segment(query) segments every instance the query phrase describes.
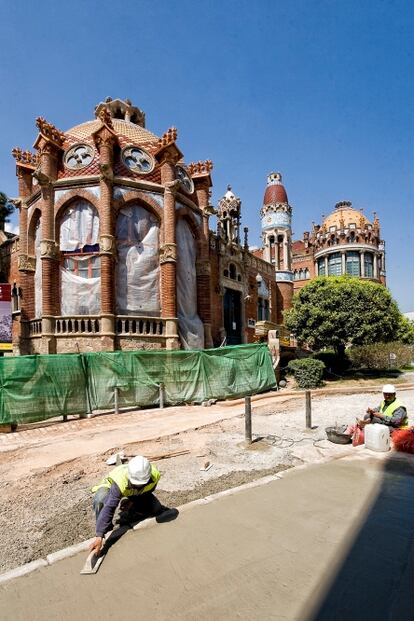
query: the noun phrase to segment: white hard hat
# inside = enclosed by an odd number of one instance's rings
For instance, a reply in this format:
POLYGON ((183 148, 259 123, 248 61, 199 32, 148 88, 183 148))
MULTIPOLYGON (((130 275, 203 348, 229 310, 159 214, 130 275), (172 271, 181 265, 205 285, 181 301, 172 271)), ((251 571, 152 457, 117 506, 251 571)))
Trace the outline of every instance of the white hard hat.
POLYGON ((383 386, 382 391, 385 394, 395 394, 396 392, 395 386, 390 384, 387 384, 383 386))
POLYGON ((151 465, 147 458, 141 456, 137 456, 132 458, 128 464, 128 477, 130 482, 134 485, 142 485, 146 484, 150 480, 151 474, 151 465))

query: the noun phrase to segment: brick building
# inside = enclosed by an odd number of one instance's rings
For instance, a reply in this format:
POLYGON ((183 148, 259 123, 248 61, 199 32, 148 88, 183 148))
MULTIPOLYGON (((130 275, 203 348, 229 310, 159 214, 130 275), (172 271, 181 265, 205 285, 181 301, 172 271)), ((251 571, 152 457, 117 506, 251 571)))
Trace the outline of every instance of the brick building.
POLYGON ((338 203, 333 213, 298 241, 292 241, 291 221, 292 211, 280 173, 268 175, 261 212, 262 248, 249 251, 247 229, 241 230, 241 201, 229 187, 214 209, 210 203, 213 163, 209 160, 186 164, 177 142, 177 129, 171 128, 160 138, 145 128, 145 114, 129 101, 108 99, 95 107, 95 118, 63 132, 40 117, 36 121, 39 132, 34 144, 35 152, 14 148, 18 181, 19 238, 4 240, 2 266, 13 286, 13 350, 15 354, 126 350, 142 348, 197 348, 250 342, 266 336, 269 329, 277 329, 284 345, 291 344, 283 326, 283 310, 290 307, 293 293, 316 275, 347 273, 384 282, 384 248, 376 215, 372 223, 349 203, 338 203), (216 216, 217 227, 214 233, 210 228, 210 216, 216 216))
POLYGON ((304 233, 302 240, 292 241, 292 262, 294 291, 300 290, 309 280, 321 275, 340 275, 347 274, 380 282, 385 285, 385 242, 381 239, 379 219, 375 213, 372 223, 365 215, 362 210, 356 210, 349 201, 341 201, 336 204, 333 212, 323 219, 322 224, 313 224, 312 231, 304 233))
MULTIPOLYGON (((177 131, 172 127, 160 138, 145 128, 145 114, 129 101, 108 99, 96 107, 94 119, 63 132, 41 117, 36 122, 39 132, 34 144, 34 153, 17 148, 13 150, 18 180, 19 238, 13 245, 9 278, 19 295, 13 326, 14 354, 121 350, 143 348, 195 348, 253 341, 281 321, 281 304, 289 302, 293 282, 276 282, 268 243, 264 259, 249 251, 246 228, 241 240, 241 201, 228 189, 215 211, 210 204, 212 161, 186 164, 177 143, 177 131), (210 231, 209 220, 212 214, 217 215, 217 232, 210 231)), ((289 249, 280 258, 280 274, 289 269, 289 249)), ((266 208, 270 214, 274 197, 271 190, 266 208)))

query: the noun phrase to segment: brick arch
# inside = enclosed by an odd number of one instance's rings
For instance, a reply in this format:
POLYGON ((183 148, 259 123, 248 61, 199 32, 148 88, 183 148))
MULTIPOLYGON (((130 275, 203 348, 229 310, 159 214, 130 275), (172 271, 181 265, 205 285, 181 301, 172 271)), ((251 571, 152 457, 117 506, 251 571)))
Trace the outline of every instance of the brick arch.
POLYGON ((77 200, 85 200, 90 203, 94 206, 98 213, 99 217, 101 217, 100 210, 100 204, 99 198, 94 195, 93 193, 86 189, 76 188, 65 193, 55 204, 54 210, 55 218, 55 223, 59 224, 63 213, 71 204, 77 200))
POLYGON ((87 190, 83 189, 75 189, 66 193, 55 205, 55 240, 57 244, 60 244, 60 228, 63 216, 66 211, 71 205, 80 200, 88 202, 91 206, 95 208, 98 214, 99 220, 101 216, 99 209, 99 199, 94 194, 87 190))
POLYGON ((185 219, 188 223, 193 234, 198 244, 201 236, 202 224, 197 223, 193 210, 186 206, 183 206, 176 210, 177 221, 181 218, 185 219))
POLYGON ((35 254, 34 241, 35 243, 35 231, 38 223, 41 219, 42 212, 40 208, 36 207, 33 212, 28 223, 27 232, 27 249, 29 256, 34 256, 35 254))
POLYGON ((163 210, 153 198, 140 191, 128 191, 119 198, 113 200, 113 206, 116 217, 121 209, 126 207, 130 204, 137 203, 141 206, 147 209, 157 217, 161 226, 163 219, 163 210))

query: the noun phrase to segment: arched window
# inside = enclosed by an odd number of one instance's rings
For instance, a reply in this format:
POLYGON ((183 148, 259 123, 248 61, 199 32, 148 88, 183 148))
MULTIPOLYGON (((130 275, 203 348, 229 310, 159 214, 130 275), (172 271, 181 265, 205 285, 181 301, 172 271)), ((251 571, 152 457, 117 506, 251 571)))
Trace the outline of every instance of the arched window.
POLYGON ((364 274, 366 278, 373 278, 373 255, 370 253, 365 253, 364 256, 364 274))
POLYGON ((100 313, 100 267, 99 244, 99 218, 96 208, 85 200, 78 200, 70 205, 63 215, 60 225, 60 248, 62 257, 61 274, 61 315, 95 315, 100 313))
POLYGON ((177 249, 177 313, 180 339, 185 349, 202 349, 204 346, 204 326, 198 315, 197 308, 197 285, 196 262, 197 255, 196 242, 190 226, 184 218, 180 218, 177 223, 176 229, 177 249))
POLYGON ((34 244, 35 250, 35 255, 36 261, 34 278, 35 284, 35 290, 34 294, 35 300, 35 318, 41 318, 42 314, 42 275, 41 252, 40 244, 41 238, 41 233, 40 218, 36 223, 34 244))
POLYGON ((328 275, 341 275, 342 271, 342 265, 341 254, 339 253, 334 253, 328 256, 328 275))
POLYGON ((131 205, 120 210, 116 225, 116 239, 118 259, 116 271, 116 302, 118 315, 131 315, 160 316, 159 272, 159 223, 157 218, 145 208, 139 205, 131 205))
POLYGON ((360 257, 359 252, 355 251, 348 251, 346 254, 346 273, 355 276, 360 276, 360 257))
POLYGON ((235 265, 231 263, 230 265, 229 263, 229 275, 230 279, 235 280, 236 280, 236 269, 235 265))
POLYGON ((308 268, 306 268, 305 271, 305 279, 309 279, 310 277, 310 272, 308 268))

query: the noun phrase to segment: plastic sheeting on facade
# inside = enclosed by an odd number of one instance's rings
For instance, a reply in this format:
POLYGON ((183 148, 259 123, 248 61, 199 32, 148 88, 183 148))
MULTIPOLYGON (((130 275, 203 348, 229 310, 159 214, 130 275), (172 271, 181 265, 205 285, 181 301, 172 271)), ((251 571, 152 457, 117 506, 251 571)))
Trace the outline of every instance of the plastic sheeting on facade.
POLYGON ((34 281, 35 279, 35 317, 39 319, 42 315, 42 273, 41 250, 40 244, 41 236, 41 232, 40 219, 37 223, 35 233, 35 260, 36 258, 34 281))
POLYGON ((187 222, 181 218, 177 223, 176 229, 177 253, 177 314, 179 330, 179 334, 182 344, 185 349, 202 349, 204 346, 204 326, 197 313, 197 291, 196 268, 196 244, 190 228, 187 222))
MULTIPOLYGON (((79 200, 66 210, 60 228, 60 251, 68 253, 85 253, 71 255, 72 268, 68 270, 65 266, 61 266, 61 315, 94 315, 100 313, 101 283, 101 276, 84 276, 80 274, 88 274, 88 268, 92 255, 84 251, 89 247, 97 247, 99 240, 99 219, 97 211, 91 204, 83 200, 79 200)), ((96 257, 95 261, 100 259, 96 257)))
POLYGON ((16 422, 20 423, 46 419, 61 415, 85 413, 90 410, 110 409, 114 408, 114 390, 118 387, 120 407, 144 407, 159 404, 159 384, 164 384, 165 404, 176 404, 194 402, 199 403, 208 399, 222 399, 252 394, 272 388, 276 383, 270 353, 266 344, 252 344, 197 351, 170 351, 166 350, 150 351, 110 352, 40 356, 23 356, 12 358, 0 358, 0 423, 16 422))
POLYGON ((116 277, 117 312, 122 315, 159 316, 160 310, 159 277, 160 273, 159 262, 159 221, 144 207, 133 205, 120 210, 117 220, 116 229, 116 239, 118 254, 116 277))

